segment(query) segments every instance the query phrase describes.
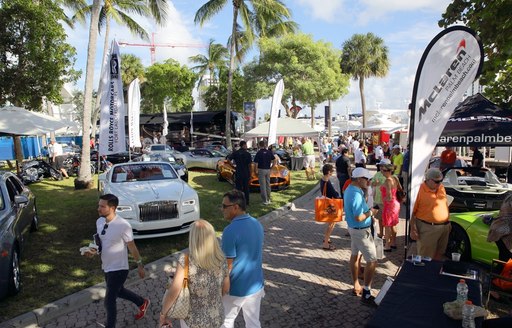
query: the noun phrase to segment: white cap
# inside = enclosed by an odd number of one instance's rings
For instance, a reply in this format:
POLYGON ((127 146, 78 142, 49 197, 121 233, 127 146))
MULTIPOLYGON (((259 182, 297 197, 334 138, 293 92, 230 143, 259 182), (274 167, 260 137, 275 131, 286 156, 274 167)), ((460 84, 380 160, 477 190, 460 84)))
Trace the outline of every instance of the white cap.
POLYGON ((400 145, 397 144, 393 146, 393 149, 400 149, 401 148, 400 145))
POLYGON ((356 167, 352 172, 352 178, 360 178, 362 177, 370 179, 374 176, 366 169, 361 167, 356 167))
POLYGON ((381 159, 376 165, 391 165, 391 163, 390 159, 384 158, 385 159, 381 159))

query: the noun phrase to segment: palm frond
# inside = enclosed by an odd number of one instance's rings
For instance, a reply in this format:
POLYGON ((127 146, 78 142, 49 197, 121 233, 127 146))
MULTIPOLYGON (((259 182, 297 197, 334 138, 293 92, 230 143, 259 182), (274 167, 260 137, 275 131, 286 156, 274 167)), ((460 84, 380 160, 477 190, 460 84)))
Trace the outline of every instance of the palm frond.
POLYGON ((210 0, 198 9, 197 11, 194 19, 194 23, 197 24, 201 25, 201 26, 212 17, 214 16, 223 9, 227 2, 227 0, 210 0))

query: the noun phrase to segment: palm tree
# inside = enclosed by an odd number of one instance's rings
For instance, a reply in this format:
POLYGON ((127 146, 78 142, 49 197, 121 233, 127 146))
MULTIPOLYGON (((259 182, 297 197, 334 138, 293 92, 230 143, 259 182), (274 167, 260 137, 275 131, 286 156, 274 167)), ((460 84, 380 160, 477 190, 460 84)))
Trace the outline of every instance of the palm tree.
POLYGON ((200 87, 204 76, 208 73, 210 74, 209 86, 210 86, 217 81, 218 73, 218 69, 226 64, 227 59, 228 55, 228 50, 223 45, 214 43, 214 39, 210 39, 208 48, 207 55, 203 55, 199 54, 188 58, 193 64, 199 64, 191 68, 199 74, 198 89, 200 87))
MULTIPOLYGON (((98 24, 98 31, 100 34, 104 27, 104 35, 103 54, 102 58, 105 58, 108 47, 111 20, 113 19, 117 24, 126 26, 132 34, 138 35, 142 40, 149 40, 149 33, 131 17, 134 14, 149 18, 153 17, 158 24, 164 22, 167 16, 167 5, 166 0, 102 0, 102 4, 98 24)), ((77 10, 73 17, 73 21, 78 21, 84 23, 86 19, 90 14, 92 9, 92 5, 86 5, 77 10)), ((99 86, 96 101, 96 105, 92 114, 93 121, 91 134, 95 136, 96 124, 95 125, 99 112, 101 91, 99 86)))
POLYGON ((269 17, 276 17, 291 18, 290 10, 279 0, 209 0, 197 10, 195 17, 194 22, 202 25, 224 8, 226 4, 232 3, 233 7, 231 42, 229 42, 230 60, 228 76, 228 84, 226 114, 226 124, 225 128, 226 142, 227 147, 231 149, 231 111, 232 93, 233 73, 235 69, 235 58, 237 51, 237 44, 239 37, 241 28, 245 28, 244 34, 244 45, 252 45, 257 35, 255 17, 266 17, 270 21, 276 20, 269 17), (239 15, 242 24, 239 27, 238 22, 239 15))
POLYGON ((343 73, 351 74, 354 80, 359 80, 359 85, 362 109, 363 121, 363 127, 366 127, 366 113, 364 89, 364 82, 365 78, 376 77, 383 77, 387 75, 390 65, 388 57, 388 48, 384 44, 383 39, 371 33, 365 34, 355 34, 349 40, 344 42, 342 48, 342 53, 340 61, 340 65, 343 73))

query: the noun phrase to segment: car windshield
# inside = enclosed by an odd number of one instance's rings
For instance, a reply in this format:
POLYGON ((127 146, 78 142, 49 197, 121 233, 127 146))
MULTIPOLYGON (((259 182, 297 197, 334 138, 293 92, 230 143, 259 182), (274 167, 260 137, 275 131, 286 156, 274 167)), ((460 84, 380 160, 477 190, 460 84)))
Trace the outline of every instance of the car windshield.
POLYGON ((166 150, 166 146, 164 145, 152 145, 151 147, 151 151, 164 151, 166 150))
POLYGON ((130 164, 115 166, 112 172, 112 176, 111 181, 114 183, 119 183, 141 181, 151 181, 162 180, 177 179, 178 177, 176 173, 169 164, 161 163, 130 163, 130 164))
POLYGON ((458 168, 448 170, 445 175, 444 181, 451 185, 457 185, 480 186, 486 186, 501 185, 501 183, 496 175, 492 171, 483 169, 475 168, 458 168))

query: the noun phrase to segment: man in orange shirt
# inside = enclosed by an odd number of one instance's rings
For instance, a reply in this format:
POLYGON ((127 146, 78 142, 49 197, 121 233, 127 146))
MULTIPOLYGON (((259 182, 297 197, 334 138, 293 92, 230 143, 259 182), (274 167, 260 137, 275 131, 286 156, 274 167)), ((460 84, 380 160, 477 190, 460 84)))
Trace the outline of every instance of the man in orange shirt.
POLYGON ((441 153, 440 158, 440 169, 443 170, 447 168, 450 168, 454 166, 457 158, 456 152, 454 151, 452 147, 445 147, 445 150, 441 153))
POLYGON ((430 168, 425 175, 425 180, 420 187, 414 207, 413 214, 411 220, 411 238, 417 241, 417 251, 419 255, 430 257, 437 260, 441 260, 447 246, 451 227, 449 220, 449 212, 445 188, 442 184, 443 176, 440 170, 435 168, 430 168))

